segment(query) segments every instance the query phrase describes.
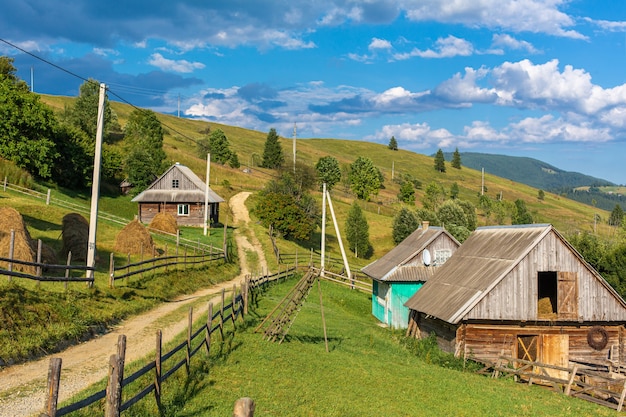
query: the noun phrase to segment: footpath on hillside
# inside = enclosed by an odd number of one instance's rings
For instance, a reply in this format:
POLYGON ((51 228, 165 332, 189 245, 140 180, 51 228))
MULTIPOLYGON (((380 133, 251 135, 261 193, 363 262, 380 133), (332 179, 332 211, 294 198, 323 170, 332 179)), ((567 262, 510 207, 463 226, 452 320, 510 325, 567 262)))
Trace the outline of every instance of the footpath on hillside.
POLYGON ((245 202, 250 192, 239 192, 228 201, 233 217, 233 224, 237 227, 234 234, 237 245, 241 271, 239 275, 233 279, 199 291, 193 294, 185 295, 145 313, 122 322, 106 334, 59 352, 28 363, 8 367, 0 371, 0 417, 15 417, 36 415, 43 410, 46 392, 48 367, 51 357, 61 357, 62 367, 59 398, 61 402, 108 376, 109 356, 115 353, 118 337, 123 334, 127 339, 126 362, 131 362, 145 357, 146 353, 155 350, 155 334, 158 329, 162 330, 164 345, 186 329, 189 306, 206 309, 208 300, 220 294, 223 288, 227 291, 232 290, 233 284, 239 285, 251 269, 246 256, 246 252, 257 252, 259 268, 267 269, 266 259, 254 232, 242 233, 242 226, 250 221, 245 202))

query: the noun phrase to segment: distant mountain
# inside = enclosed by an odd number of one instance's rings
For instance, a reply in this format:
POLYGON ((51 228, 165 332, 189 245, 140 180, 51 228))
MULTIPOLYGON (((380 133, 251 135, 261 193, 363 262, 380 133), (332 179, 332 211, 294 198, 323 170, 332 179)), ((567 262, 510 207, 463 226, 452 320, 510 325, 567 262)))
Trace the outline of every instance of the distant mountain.
MULTIPOLYGON (((576 172, 565 171, 546 163, 532 158, 480 153, 466 152, 461 154, 462 165, 479 171, 484 168, 486 172, 540 189, 553 192, 562 192, 579 187, 588 186, 596 187, 614 185, 609 181, 597 178, 576 172)), ((445 159, 449 162, 452 158, 452 153, 444 153, 445 159)))

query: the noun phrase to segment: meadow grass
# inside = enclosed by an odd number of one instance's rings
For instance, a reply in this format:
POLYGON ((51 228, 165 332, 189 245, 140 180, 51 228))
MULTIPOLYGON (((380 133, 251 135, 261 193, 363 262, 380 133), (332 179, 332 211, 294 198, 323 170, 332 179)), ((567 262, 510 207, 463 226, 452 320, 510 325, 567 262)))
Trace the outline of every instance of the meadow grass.
POLYGON ((379 327, 370 313, 370 296, 327 282, 322 282, 323 306, 327 329, 329 352, 325 349, 319 294, 316 283, 283 344, 263 340, 262 334, 252 331, 296 282, 292 279, 284 283, 270 287, 243 322, 238 321, 236 332, 227 334, 225 343, 214 339, 210 356, 203 352, 193 358, 189 378, 183 369, 163 384, 163 408, 158 410, 151 396, 129 409, 129 413, 137 417, 157 415, 168 416, 231 416, 235 401, 242 397, 252 397, 256 403, 255 417, 308 416, 570 416, 590 415, 603 416, 615 415, 615 411, 556 393, 545 388, 514 383, 510 380, 494 380, 463 369, 463 363, 444 353, 417 355, 404 340, 402 333, 379 327))

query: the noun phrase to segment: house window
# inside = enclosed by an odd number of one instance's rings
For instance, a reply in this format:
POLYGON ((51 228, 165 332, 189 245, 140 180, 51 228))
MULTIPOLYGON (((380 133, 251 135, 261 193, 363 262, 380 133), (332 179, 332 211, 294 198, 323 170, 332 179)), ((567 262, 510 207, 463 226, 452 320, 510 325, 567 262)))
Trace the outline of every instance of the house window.
POLYGON ((181 216, 188 216, 189 214, 189 205, 187 204, 179 204, 178 207, 178 215, 181 216))
POLYGON ((441 265, 445 263, 451 256, 451 250, 447 249, 443 250, 435 250, 435 264, 437 265, 441 265))
POLYGON ((172 182, 172 188, 176 189, 179 188, 179 179, 173 179, 172 182))

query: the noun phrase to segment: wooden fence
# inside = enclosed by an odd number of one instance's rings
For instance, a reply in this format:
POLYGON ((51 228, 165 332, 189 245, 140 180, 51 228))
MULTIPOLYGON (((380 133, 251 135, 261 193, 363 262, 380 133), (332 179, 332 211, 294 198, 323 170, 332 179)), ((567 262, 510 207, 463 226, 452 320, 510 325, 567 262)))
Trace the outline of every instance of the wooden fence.
POLYGON ((495 364, 486 364, 482 372, 489 371, 494 378, 512 376, 516 381, 525 382, 529 384, 538 384, 550 386, 556 391, 572 397, 580 398, 621 411, 626 397, 626 375, 601 371, 585 365, 575 363, 569 367, 564 367, 501 356, 495 364))
POLYGON ((219 331, 223 343, 225 326, 231 323, 235 332, 237 318, 247 315, 250 302, 256 299, 261 289, 268 284, 280 281, 294 274, 298 270, 294 267, 272 275, 261 276, 256 278, 247 277, 237 293, 237 286, 233 286, 231 302, 225 305, 225 289, 221 293, 221 301, 218 312, 214 312, 213 303, 209 303, 206 323, 193 331, 193 309, 189 308, 187 335, 186 340, 167 352, 162 353, 162 334, 160 329, 156 335, 155 359, 129 376, 124 376, 126 338, 123 334, 118 338, 117 351, 109 360, 109 375, 106 389, 99 391, 80 401, 57 408, 61 378, 62 358, 52 358, 49 365, 47 391, 43 412, 39 417, 60 417, 87 407, 101 400, 105 402, 105 417, 116 417, 133 405, 152 393, 158 407, 160 408, 164 382, 184 365, 188 375, 192 358, 204 348, 208 356, 211 349, 211 336, 219 331), (142 387, 134 394, 124 393, 127 399, 123 401, 123 390, 138 379, 151 373, 154 375, 153 381, 142 387), (184 350, 185 356, 174 363, 169 362, 175 355, 184 350))

